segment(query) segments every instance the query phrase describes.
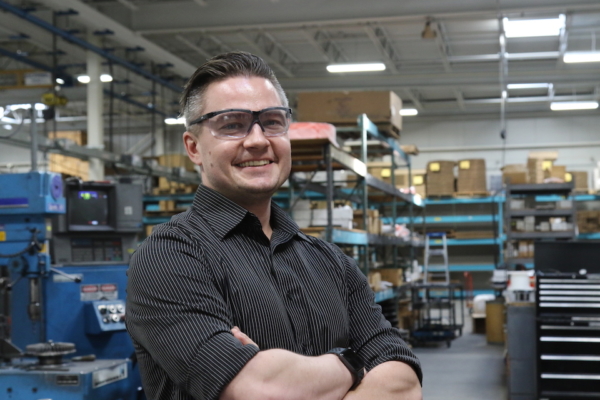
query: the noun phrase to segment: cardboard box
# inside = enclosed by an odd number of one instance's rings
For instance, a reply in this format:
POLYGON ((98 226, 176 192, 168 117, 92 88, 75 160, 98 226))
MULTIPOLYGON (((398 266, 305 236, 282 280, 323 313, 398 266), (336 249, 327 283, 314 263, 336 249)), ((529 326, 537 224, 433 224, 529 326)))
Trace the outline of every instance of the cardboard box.
POLYGON ((355 91, 353 92, 309 92, 299 93, 297 99, 297 115, 298 121, 317 122, 325 122, 333 124, 349 124, 356 125, 358 116, 364 112, 372 122, 379 124, 391 124, 398 132, 402 130, 402 117, 399 112, 402 108, 402 100, 392 91, 355 91))
POLYGON ((486 168, 485 159, 467 159, 463 160, 458 160, 457 192, 460 193, 482 194, 487 192, 486 168))
POLYGON ((426 192, 427 196, 452 196, 455 191, 455 183, 454 168, 456 164, 454 161, 449 161, 441 160, 439 161, 432 161, 428 163, 426 181, 426 192))
POLYGON ((87 131, 53 131, 48 133, 48 139, 67 139, 72 141, 79 146, 83 146, 87 145, 87 131))
POLYGON ((404 281, 403 276, 403 269, 397 269, 381 268, 376 270, 381 274, 381 280, 389 282, 394 286, 398 286, 402 285, 404 281))
POLYGON ((164 166, 171 168, 178 168, 182 167, 191 172, 195 172, 195 165, 189 158, 186 154, 172 153, 174 154, 165 154, 158 157, 158 161, 159 165, 164 166))
POLYGON ((47 169, 51 172, 59 173, 71 176, 77 177, 84 181, 89 181, 89 162, 73 157, 66 156, 59 154, 54 154, 52 153, 48 155, 49 168, 47 169))
POLYGON ((565 182, 569 182, 574 181, 574 190, 581 192, 587 192, 589 187, 588 184, 588 173, 585 171, 568 171, 565 175, 565 182))
POLYGON ((566 166, 552 165, 553 166, 549 169, 544 170, 544 177, 547 178, 552 178, 557 179, 563 181, 565 180, 566 170, 566 166))
MULTIPOLYGON (((368 208, 367 213, 366 229, 368 233, 380 235, 382 232, 382 222, 379 216, 379 210, 369 209, 368 208)), ((354 210, 353 228, 358 229, 364 229, 364 223, 363 214, 362 210, 354 210)))
POLYGON ((502 168, 502 180, 504 184, 526 184, 528 181, 528 175, 527 166, 524 164, 508 164, 502 168))

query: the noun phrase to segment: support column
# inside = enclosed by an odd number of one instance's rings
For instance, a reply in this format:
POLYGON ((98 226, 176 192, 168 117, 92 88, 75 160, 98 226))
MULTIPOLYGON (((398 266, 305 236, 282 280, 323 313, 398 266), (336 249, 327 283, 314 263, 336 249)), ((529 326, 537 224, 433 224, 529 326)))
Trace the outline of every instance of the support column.
MULTIPOLYGON (((104 146, 103 104, 103 94, 102 83, 99 78, 102 72, 102 57, 88 50, 86 51, 87 65, 87 73, 90 78, 90 81, 87 86, 87 135, 88 147, 102 150, 104 146)), ((89 176, 90 180, 104 180, 104 164, 100 159, 92 158, 90 162, 89 176)), ((96 38, 90 38, 90 42, 94 43, 96 38)))

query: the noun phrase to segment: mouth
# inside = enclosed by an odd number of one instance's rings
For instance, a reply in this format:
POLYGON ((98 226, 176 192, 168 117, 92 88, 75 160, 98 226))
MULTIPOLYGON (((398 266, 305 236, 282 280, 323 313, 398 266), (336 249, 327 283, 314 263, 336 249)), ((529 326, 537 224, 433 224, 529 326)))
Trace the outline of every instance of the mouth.
POLYGON ((267 165, 273 163, 273 161, 267 160, 261 160, 257 161, 249 161, 238 164, 236 165, 239 167, 259 167, 267 165))

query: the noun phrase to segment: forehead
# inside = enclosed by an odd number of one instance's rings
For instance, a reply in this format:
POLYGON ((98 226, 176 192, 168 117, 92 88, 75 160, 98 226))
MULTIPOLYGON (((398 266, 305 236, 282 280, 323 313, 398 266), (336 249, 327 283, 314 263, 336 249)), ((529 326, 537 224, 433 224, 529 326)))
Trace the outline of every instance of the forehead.
POLYGON ((267 79, 260 77, 235 76, 211 83, 206 89, 204 96, 204 107, 203 113, 217 111, 229 108, 240 108, 254 110, 258 110, 269 107, 282 105, 281 99, 272 83, 267 79))

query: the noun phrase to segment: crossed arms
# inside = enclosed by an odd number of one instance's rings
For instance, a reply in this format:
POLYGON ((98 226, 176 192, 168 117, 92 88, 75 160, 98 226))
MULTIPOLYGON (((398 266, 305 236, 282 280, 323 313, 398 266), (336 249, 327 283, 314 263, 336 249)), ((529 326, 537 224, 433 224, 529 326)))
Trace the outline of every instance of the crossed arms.
MULTIPOLYGON (((219 400, 255 399, 260 400, 306 400, 360 400, 364 399, 393 400, 422 400, 421 388, 417 375, 411 367, 401 362, 391 361, 380 364, 367 373, 359 386, 351 392, 347 391, 352 385, 352 376, 348 370, 335 355, 329 354, 316 357, 308 357, 279 349, 261 351, 249 361, 223 391, 219 400)), ((244 345, 256 345, 252 340, 238 329, 234 328, 231 333, 244 345)))

